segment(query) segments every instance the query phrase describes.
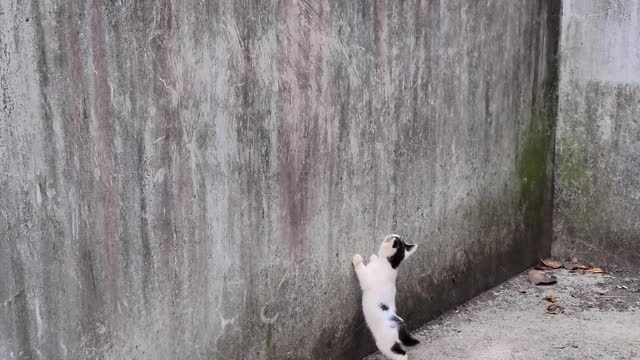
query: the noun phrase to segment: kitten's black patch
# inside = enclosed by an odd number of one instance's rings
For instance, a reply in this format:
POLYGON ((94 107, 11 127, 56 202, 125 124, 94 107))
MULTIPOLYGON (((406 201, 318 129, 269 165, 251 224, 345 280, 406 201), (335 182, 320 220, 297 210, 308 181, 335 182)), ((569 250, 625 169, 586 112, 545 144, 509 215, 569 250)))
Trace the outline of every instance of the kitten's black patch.
POLYGON ((380 307, 383 311, 388 311, 389 309, 389 308, 386 304, 382 303, 381 302, 380 307))
POLYGON ((405 253, 412 250, 415 246, 415 244, 410 244, 412 245, 407 244, 401 239, 399 237, 395 237, 392 247, 396 250, 395 254, 387 258, 393 269, 395 269, 398 267, 405 257, 405 253))
POLYGON ((393 248, 396 248, 396 252, 392 256, 387 258, 393 269, 396 269, 400 264, 404 258, 405 256, 405 243, 400 240, 396 238, 394 241, 393 248))
POLYGON ((403 345, 408 346, 414 346, 420 343, 419 342, 419 341, 411 336, 409 332, 407 331, 406 327, 403 322, 399 327, 398 332, 399 338, 403 345))
POLYGON ((391 352, 401 355, 406 355, 406 352, 402 348, 399 343, 396 342, 391 348, 391 352))

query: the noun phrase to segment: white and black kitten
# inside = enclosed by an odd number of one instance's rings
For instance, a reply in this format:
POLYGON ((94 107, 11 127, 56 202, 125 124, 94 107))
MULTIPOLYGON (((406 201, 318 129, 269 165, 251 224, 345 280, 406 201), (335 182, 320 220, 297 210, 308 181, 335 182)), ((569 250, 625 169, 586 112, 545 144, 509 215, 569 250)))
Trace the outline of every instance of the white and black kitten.
POLYGON ((397 235, 387 235, 381 245, 377 256, 372 254, 366 267, 360 254, 354 255, 352 261, 363 293, 362 300, 364 317, 378 348, 384 355, 393 360, 407 360, 407 354, 401 345, 412 346, 420 343, 410 335, 406 328, 404 321, 397 315, 395 303, 397 270, 400 263, 414 253, 417 248, 417 244, 407 244, 397 235))

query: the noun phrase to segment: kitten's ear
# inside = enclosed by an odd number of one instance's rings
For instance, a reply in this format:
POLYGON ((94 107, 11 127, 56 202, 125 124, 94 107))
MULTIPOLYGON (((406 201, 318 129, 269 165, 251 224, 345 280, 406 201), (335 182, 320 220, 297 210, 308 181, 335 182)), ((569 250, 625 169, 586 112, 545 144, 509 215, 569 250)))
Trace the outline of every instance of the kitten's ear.
POLYGON ((405 244, 405 258, 409 257, 411 255, 417 250, 418 246, 417 244, 405 244))

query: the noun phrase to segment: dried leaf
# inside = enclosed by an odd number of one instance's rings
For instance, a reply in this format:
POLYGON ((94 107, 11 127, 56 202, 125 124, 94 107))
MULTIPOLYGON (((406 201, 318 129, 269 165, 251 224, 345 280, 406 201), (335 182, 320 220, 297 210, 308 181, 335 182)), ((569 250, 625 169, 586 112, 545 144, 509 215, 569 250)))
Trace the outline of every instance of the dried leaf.
POLYGON ((572 263, 577 264, 578 262, 578 261, 576 257, 573 257, 570 259, 572 263))
POLYGON ((600 273, 605 273, 605 272, 602 268, 596 267, 592 268, 590 268, 585 270, 586 273, 593 273, 591 274, 600 273))
POLYGON ((547 307, 547 312, 550 314, 556 315, 560 314, 564 312, 564 308, 563 307, 556 304, 552 304, 547 307))
POLYGON ((541 263, 538 263, 534 265, 534 268, 538 270, 553 270, 553 268, 547 266, 541 263))
POLYGON ((572 262, 567 261, 563 261, 565 262, 562 262, 562 265, 565 269, 570 270, 574 270, 579 268, 581 267, 577 264, 572 262))
POLYGON ((553 258, 547 258, 549 259, 541 260, 541 261, 544 265, 553 269, 557 269, 561 267, 562 266, 561 262, 553 258))
POLYGON ((556 295, 552 294, 548 295, 544 298, 544 299, 552 303, 555 303, 557 299, 556 295))
POLYGON ((530 282, 535 285, 544 284, 553 284, 557 282, 557 277, 553 275, 549 275, 544 272, 536 270, 530 270, 529 274, 528 272, 528 277, 530 282))

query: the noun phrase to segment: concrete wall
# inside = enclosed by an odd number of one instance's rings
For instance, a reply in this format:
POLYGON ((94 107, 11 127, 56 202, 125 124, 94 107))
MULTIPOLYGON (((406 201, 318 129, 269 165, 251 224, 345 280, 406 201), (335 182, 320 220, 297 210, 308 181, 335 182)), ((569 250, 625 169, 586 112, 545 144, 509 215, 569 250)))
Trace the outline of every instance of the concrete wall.
POLYGON ((563 2, 559 104, 555 184, 554 253, 560 256, 575 254, 602 263, 618 264, 631 263, 640 264, 640 0, 614 1, 575 0, 563 2))
POLYGON ((413 327, 520 270, 549 248, 543 240, 550 154, 558 10, 556 1, 209 1, 1 1, 0 13, 0 359, 353 359, 374 349, 360 311, 360 293, 350 262, 353 253, 372 253, 385 233, 397 232, 422 246, 401 271, 398 306, 413 327))

